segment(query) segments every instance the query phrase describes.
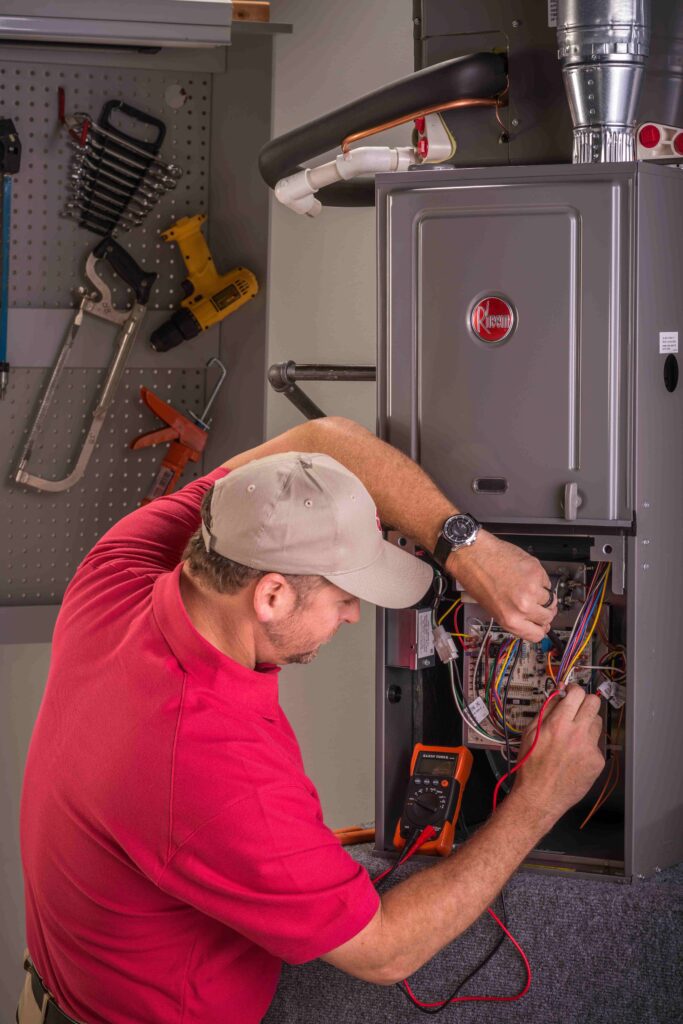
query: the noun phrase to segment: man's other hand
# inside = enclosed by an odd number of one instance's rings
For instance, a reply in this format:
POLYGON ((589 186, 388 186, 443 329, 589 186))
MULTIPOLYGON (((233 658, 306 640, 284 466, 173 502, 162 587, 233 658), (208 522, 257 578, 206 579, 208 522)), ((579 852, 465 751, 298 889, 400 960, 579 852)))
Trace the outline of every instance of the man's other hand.
POLYGON ((482 530, 473 544, 452 554, 447 563, 448 571, 477 603, 503 628, 529 641, 538 642, 543 639, 557 612, 556 595, 549 607, 543 607, 550 597, 550 581, 541 563, 515 545, 505 542, 482 530))
MULTIPOLYGON (((601 701, 597 695, 587 695, 577 684, 569 684, 565 696, 556 697, 546 708, 537 744, 527 763, 520 768, 514 792, 519 799, 523 795, 529 806, 545 813, 554 821, 560 817, 586 794, 604 768, 605 759, 599 747, 603 724, 600 713, 601 701)), ((527 752, 535 735, 538 717, 526 728, 520 751, 520 759, 527 752)))

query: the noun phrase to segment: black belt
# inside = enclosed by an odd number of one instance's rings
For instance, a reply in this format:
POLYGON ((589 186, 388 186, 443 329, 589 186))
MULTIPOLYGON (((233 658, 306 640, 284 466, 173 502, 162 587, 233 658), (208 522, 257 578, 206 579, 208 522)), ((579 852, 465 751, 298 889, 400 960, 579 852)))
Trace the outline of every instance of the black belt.
POLYGON ((29 972, 31 979, 31 986, 34 997, 39 1007, 43 1007, 43 1001, 46 996, 48 1000, 45 1014, 43 1019, 45 1024, 80 1024, 62 1011, 58 1006, 44 985, 37 971, 30 958, 28 956, 24 962, 24 969, 29 972))

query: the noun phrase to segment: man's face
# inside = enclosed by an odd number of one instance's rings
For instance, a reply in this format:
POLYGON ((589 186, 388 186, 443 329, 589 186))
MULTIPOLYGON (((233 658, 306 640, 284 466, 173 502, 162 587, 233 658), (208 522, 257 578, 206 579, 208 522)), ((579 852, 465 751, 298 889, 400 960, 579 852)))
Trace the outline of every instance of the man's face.
POLYGON ((307 664, 315 658, 321 645, 329 642, 342 624, 358 622, 360 615, 360 600, 332 584, 324 581, 301 598, 294 597, 288 615, 278 622, 263 622, 264 633, 273 651, 273 660, 280 665, 295 663, 307 664))

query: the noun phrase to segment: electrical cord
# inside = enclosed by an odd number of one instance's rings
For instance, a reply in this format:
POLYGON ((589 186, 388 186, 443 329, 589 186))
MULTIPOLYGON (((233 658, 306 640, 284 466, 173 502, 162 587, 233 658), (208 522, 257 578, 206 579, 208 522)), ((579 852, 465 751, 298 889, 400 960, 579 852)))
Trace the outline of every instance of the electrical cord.
MULTIPOLYGON (((507 936, 504 930, 491 949, 481 962, 477 965, 459 982, 457 986, 441 1005, 432 1007, 417 1000, 405 981, 398 984, 399 991, 421 1012, 427 1015, 431 1015, 442 1012, 455 998, 462 989, 481 971, 488 965, 504 943, 507 936)), ((501 916, 504 925, 507 929, 507 913, 503 889, 499 894, 501 905, 501 916)))

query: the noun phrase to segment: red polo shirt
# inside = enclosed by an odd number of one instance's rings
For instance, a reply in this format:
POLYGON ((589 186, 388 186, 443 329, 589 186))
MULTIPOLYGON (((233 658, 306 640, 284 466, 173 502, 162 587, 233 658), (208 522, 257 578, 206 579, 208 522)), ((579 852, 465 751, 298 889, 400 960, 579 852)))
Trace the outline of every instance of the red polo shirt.
POLYGON ((54 635, 51 669, 28 756, 21 813, 28 946, 38 971, 64 1011, 87 1024, 130 1024, 134 1022, 260 1022, 275 992, 282 960, 297 964, 317 957, 357 935, 377 911, 378 898, 368 877, 325 826, 316 790, 305 774, 296 738, 278 703, 277 667, 263 665, 252 671, 227 658, 198 634, 184 610, 179 589, 180 558, 187 540, 198 525, 200 500, 208 487, 225 473, 222 469, 125 517, 98 542, 79 568, 66 593, 54 635))

